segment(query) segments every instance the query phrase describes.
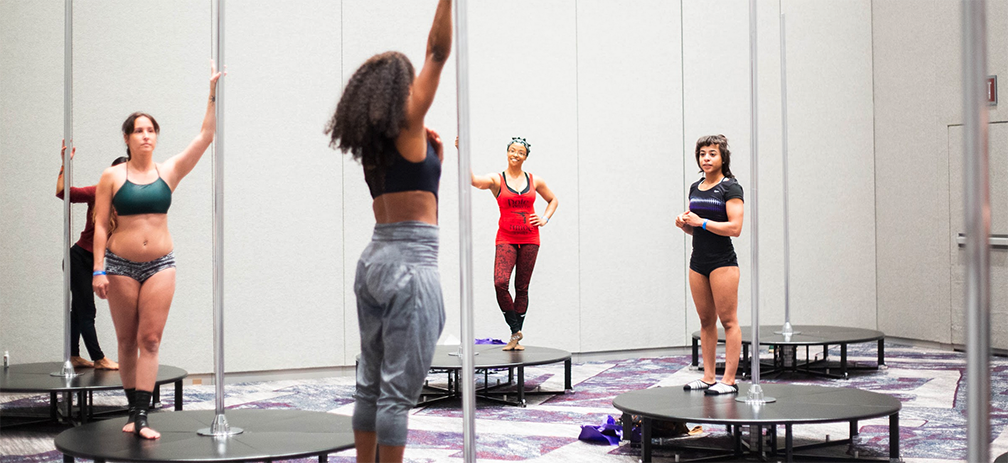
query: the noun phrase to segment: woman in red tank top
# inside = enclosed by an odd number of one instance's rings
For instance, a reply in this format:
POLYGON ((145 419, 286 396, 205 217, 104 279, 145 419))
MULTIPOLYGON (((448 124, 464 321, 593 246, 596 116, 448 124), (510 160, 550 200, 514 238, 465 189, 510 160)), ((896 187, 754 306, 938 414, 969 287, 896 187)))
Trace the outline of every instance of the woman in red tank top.
POLYGON ((519 343, 523 336, 521 331, 528 306, 528 288, 540 244, 539 229, 547 224, 558 206, 557 198, 542 179, 523 171, 522 166, 530 153, 530 144, 523 138, 514 137, 507 147, 508 168, 499 174, 472 175, 472 185, 480 189, 489 189, 497 199, 500 210, 499 228, 496 239, 494 281, 498 303, 511 330, 510 340, 503 350, 525 350, 519 343), (535 213, 534 205, 537 194, 549 203, 542 217, 535 213), (515 295, 513 300, 508 290, 511 274, 516 268, 515 277, 515 295))

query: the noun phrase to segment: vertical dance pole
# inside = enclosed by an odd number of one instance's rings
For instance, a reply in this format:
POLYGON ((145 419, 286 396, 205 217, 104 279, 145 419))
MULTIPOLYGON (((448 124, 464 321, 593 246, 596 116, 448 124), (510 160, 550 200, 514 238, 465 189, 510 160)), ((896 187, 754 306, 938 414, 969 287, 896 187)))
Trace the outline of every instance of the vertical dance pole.
POLYGON ((963 80, 964 136, 964 169, 963 173, 967 266, 966 272, 967 374, 967 436, 968 462, 989 462, 990 429, 989 411, 991 395, 989 363, 990 349, 990 277, 989 244, 990 222, 989 215, 988 140, 988 110, 986 106, 986 0, 964 0, 963 5, 963 54, 964 76, 963 80))
POLYGON ((752 383, 746 396, 735 399, 756 406, 775 401, 774 397, 764 397, 762 389, 759 383, 760 377, 759 344, 759 279, 758 268, 759 258, 758 251, 759 247, 758 234, 758 142, 757 121, 758 117, 757 104, 757 11, 756 0, 750 0, 749 4, 750 36, 750 120, 751 141, 750 145, 751 155, 750 221, 751 233, 751 288, 752 348, 751 361, 752 383))
POLYGON ((788 130, 787 107, 786 48, 785 13, 780 13, 780 45, 781 67, 782 133, 782 158, 783 174, 782 178, 783 190, 783 219, 784 223, 783 232, 784 245, 783 250, 784 272, 784 293, 785 321, 781 333, 785 338, 796 334, 790 321, 790 274, 789 270, 790 264, 789 241, 789 205, 788 182, 788 130))
MULTIPOLYGON (((213 156, 213 181, 214 185, 213 230, 214 255, 213 266, 214 354, 215 417, 211 427, 199 429, 197 434, 222 438, 242 433, 243 429, 236 427, 230 427, 225 416, 224 367, 224 349, 223 272, 224 268, 223 263, 224 174, 224 111, 225 79, 220 79, 217 84, 215 109, 216 127, 213 156)), ((224 0, 216 0, 217 12, 217 33, 215 37, 215 52, 218 69, 223 69, 224 55, 224 0)))
POLYGON ((71 352, 71 292, 70 288, 71 268, 70 248, 71 244, 71 198, 70 189, 72 185, 73 120, 72 69, 73 54, 72 45, 72 0, 65 0, 64 80, 64 139, 67 146, 64 155, 63 163, 64 167, 64 237, 63 244, 64 258, 63 262, 64 286, 64 361, 60 371, 51 373, 51 376, 70 378, 76 376, 75 372, 70 360, 71 352))
POLYGON ((455 0, 455 19, 457 43, 456 65, 457 69, 457 98, 459 149, 458 174, 459 190, 460 276, 461 335, 463 432, 463 462, 474 463, 476 459, 475 436, 475 391, 472 265, 471 168, 470 157, 471 149, 469 99, 468 57, 467 0, 455 0))

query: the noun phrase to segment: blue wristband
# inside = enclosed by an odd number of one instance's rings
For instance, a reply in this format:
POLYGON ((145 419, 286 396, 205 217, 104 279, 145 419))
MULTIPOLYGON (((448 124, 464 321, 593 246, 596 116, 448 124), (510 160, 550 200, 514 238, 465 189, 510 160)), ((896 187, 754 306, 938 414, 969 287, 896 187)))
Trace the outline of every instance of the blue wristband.
POLYGON ((702 225, 702 228, 705 230, 707 230, 707 227, 708 219, 705 219, 702 225))
POLYGON ((106 275, 106 272, 103 270, 93 271, 93 276, 106 275))

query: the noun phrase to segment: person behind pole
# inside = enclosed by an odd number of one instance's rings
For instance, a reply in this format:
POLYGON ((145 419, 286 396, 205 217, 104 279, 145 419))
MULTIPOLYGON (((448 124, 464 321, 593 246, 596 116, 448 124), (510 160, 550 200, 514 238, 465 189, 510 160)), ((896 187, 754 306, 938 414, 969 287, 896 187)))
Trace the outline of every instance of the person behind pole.
POLYGON ((424 118, 434 99, 443 68, 449 56, 452 39, 451 0, 439 0, 427 42, 425 60, 418 75, 406 55, 392 51, 373 56, 360 66, 349 80, 325 132, 331 136, 330 146, 350 154, 363 165, 364 177, 372 196, 375 225, 372 239, 358 261, 354 286, 362 351, 357 369, 355 404, 352 420, 358 462, 401 462, 407 440, 407 415, 418 399, 433 358, 435 346, 446 322, 438 266, 438 190, 444 152, 439 135, 424 126, 424 118))
POLYGON ((738 288, 740 275, 736 255, 730 238, 740 236, 744 213, 742 188, 730 170, 730 150, 725 135, 702 136, 696 143, 695 156, 704 177, 691 185, 689 192, 689 209, 675 218, 675 225, 692 236, 693 249, 689 266, 689 283, 701 324, 701 343, 704 372, 703 378, 684 385, 685 390, 703 390, 707 395, 734 394, 738 392, 735 376, 740 357, 741 345, 741 333, 737 318, 738 288), (725 367, 721 382, 715 382, 715 361, 718 339, 717 320, 724 326, 726 342, 725 367))
MULTIPOLYGON (((96 309, 91 284, 91 279, 87 272, 93 269, 94 210, 96 185, 84 187, 70 187, 70 203, 87 203, 87 209, 85 226, 78 240, 70 249, 70 287, 72 296, 70 316, 71 330, 71 364, 76 368, 93 368, 103 370, 118 370, 119 365, 106 357, 100 346, 95 327, 96 309), (86 360, 80 356, 79 339, 83 339, 91 361, 86 360)), ((64 172, 62 164, 56 183, 56 197, 62 200, 64 196, 64 172)), ((129 158, 122 156, 113 161, 112 167, 125 162, 129 158)), ((61 150, 61 162, 65 157, 65 143, 61 150)), ((71 158, 74 158, 76 147, 71 151, 71 158)))
POLYGON ((118 342, 121 380, 130 404, 130 416, 123 430, 146 439, 158 439, 160 434, 149 426, 147 414, 150 407, 158 369, 158 351, 175 288, 176 267, 172 238, 167 225, 167 215, 173 193, 182 179, 193 169, 213 140, 216 128, 215 105, 216 84, 221 75, 211 61, 210 89, 206 111, 200 132, 182 152, 159 164, 152 157, 161 130, 155 119, 146 113, 136 112, 127 117, 121 126, 129 160, 122 166, 109 167, 104 172, 96 190, 93 289, 99 297, 108 299, 118 342), (109 219, 114 208, 119 222, 113 234, 108 233, 109 219))
POLYGON ((528 296, 529 286, 540 244, 539 228, 547 225, 558 205, 558 200, 543 179, 522 170, 523 164, 530 154, 531 145, 523 138, 515 137, 507 145, 507 168, 499 174, 473 175, 471 182, 474 187, 485 190, 489 189, 496 199, 500 210, 499 226, 496 238, 494 281, 497 301, 510 330, 510 338, 503 350, 525 350, 519 343, 523 338, 522 329, 529 303, 528 296), (548 204, 541 218, 535 211, 534 206, 537 192, 548 204), (509 291, 509 287, 512 271, 515 275, 515 295, 513 299, 509 291))

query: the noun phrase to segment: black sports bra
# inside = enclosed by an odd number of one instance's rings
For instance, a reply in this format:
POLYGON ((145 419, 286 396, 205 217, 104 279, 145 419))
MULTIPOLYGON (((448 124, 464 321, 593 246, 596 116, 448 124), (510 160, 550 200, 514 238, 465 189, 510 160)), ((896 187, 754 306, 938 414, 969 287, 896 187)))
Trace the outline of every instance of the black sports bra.
POLYGON ((437 198, 442 167, 441 162, 432 144, 428 140, 425 160, 416 163, 406 160, 398 151, 393 162, 384 172, 384 178, 380 178, 376 170, 365 170, 365 179, 370 191, 372 198, 376 198, 382 194, 407 191, 429 191, 437 198))

